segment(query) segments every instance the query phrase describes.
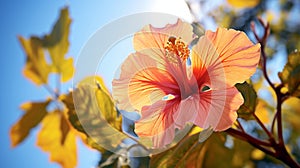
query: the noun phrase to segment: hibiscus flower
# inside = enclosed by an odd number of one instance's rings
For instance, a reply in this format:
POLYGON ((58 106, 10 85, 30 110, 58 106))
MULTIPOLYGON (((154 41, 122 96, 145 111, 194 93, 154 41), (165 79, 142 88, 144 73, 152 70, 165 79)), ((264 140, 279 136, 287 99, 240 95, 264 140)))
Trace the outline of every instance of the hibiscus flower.
POLYGON ((187 122, 192 123, 204 129, 211 128, 215 131, 223 131, 231 127, 234 122, 237 118, 237 110, 243 103, 243 97, 233 85, 243 82, 247 79, 255 72, 260 56, 260 44, 254 45, 248 38, 245 33, 231 29, 219 28, 215 32, 207 31, 201 36, 196 44, 192 46, 189 44, 196 38, 191 25, 178 19, 177 23, 173 24, 169 24, 162 28, 158 28, 148 25, 134 35, 133 43, 136 52, 129 55, 123 63, 121 67, 120 76, 113 81, 113 96, 118 104, 118 108, 128 111, 136 111, 140 113, 141 117, 135 124, 135 131, 139 137, 151 137, 154 148, 162 147, 171 143, 175 135, 175 129, 182 129, 187 122))

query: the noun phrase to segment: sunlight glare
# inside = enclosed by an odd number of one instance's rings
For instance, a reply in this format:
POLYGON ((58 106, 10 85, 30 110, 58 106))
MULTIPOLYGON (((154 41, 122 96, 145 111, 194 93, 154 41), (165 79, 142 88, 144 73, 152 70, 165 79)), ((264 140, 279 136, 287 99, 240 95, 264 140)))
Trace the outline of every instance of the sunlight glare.
POLYGON ((187 5, 186 6, 186 2, 183 0, 155 0, 153 1, 153 5, 154 6, 150 7, 153 11, 158 12, 166 13, 171 14, 177 16, 182 19, 183 19, 188 22, 192 22, 193 20, 193 19, 192 15, 191 15, 187 5))

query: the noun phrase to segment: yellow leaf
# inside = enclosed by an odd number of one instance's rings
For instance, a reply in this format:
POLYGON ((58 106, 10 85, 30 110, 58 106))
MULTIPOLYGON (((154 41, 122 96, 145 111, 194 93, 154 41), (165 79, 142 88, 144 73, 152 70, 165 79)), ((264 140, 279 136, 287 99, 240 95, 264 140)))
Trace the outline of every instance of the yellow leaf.
POLYGON ((27 58, 26 59, 26 64, 23 70, 23 74, 34 83, 37 85, 46 84, 48 81, 48 76, 51 70, 49 65, 47 64, 42 46, 42 42, 36 37, 31 37, 31 38, 27 40, 20 36, 21 37, 18 37, 21 44, 23 48, 27 58))
MULTIPOLYGON (((82 128, 87 135, 92 138, 92 140, 107 149, 112 150, 116 150, 116 147, 121 143, 123 139, 128 138, 128 136, 121 131, 121 118, 117 116, 117 113, 113 103, 109 96, 101 89, 96 87, 96 88, 90 85, 85 84, 79 86, 74 90, 73 95, 75 110, 79 120, 82 128), (116 116, 115 119, 111 116, 116 116)), ((73 126, 79 122, 75 120, 71 121, 73 126)))
POLYGON ((251 8, 257 6, 260 2, 260 0, 227 0, 228 3, 234 7, 241 8, 251 8))
POLYGON ((76 112, 75 109, 73 98, 73 92, 68 93, 70 94, 62 94, 59 98, 65 105, 67 109, 67 113, 68 119, 71 124, 76 130, 85 134, 86 136, 87 134, 84 130, 84 129, 81 124, 79 120, 76 112))
POLYGON ((267 104, 268 103, 262 100, 259 100, 257 105, 256 108, 255 113, 258 118, 264 123, 269 123, 270 121, 269 110, 271 110, 271 107, 267 104))
POLYGON ((67 113, 68 119, 72 126, 78 131, 77 133, 81 139, 87 146, 97 150, 101 152, 102 153, 106 151, 107 150, 102 147, 91 138, 89 136, 85 131, 79 120, 79 119, 75 110, 73 99, 73 92, 68 93, 70 94, 64 95, 64 94, 59 97, 60 100, 65 104, 67 109, 67 113))
POLYGON ((76 135, 75 137, 76 133, 74 130, 70 129, 65 129, 63 132, 61 126, 69 123, 62 123, 68 121, 63 117, 65 117, 62 112, 58 111, 53 111, 46 116, 42 122, 42 126, 41 130, 38 134, 37 140, 37 144, 42 150, 50 153, 50 161, 56 162, 60 164, 63 168, 73 168, 76 166, 77 162, 76 135), (62 143, 62 141, 65 136, 64 143, 62 143))
POLYGON ((16 146, 24 140, 28 135, 31 129, 37 126, 47 114, 46 108, 50 101, 51 100, 48 100, 44 102, 30 102, 22 104, 20 108, 25 111, 25 113, 18 122, 13 125, 10 130, 10 136, 12 148, 16 146))
POLYGON ((61 64, 61 70, 62 68, 61 75, 62 75, 61 78, 62 82, 66 82, 73 77, 73 76, 75 69, 73 65, 73 58, 66 58, 68 59, 64 60, 63 64, 61 64))
POLYGON ((78 83, 78 87, 82 85, 89 85, 95 88, 96 89, 101 88, 101 90, 103 90, 107 95, 111 97, 109 93, 109 91, 105 85, 104 80, 99 76, 89 76, 85 78, 78 83))
POLYGON ((113 126, 115 128, 119 130, 121 130, 121 125, 122 121, 120 116, 118 116, 115 105, 114 104, 107 88, 106 87, 102 78, 98 76, 89 76, 91 77, 87 77, 80 82, 78 86, 82 86, 87 85, 92 87, 90 88, 94 88, 98 106, 100 111, 107 122, 113 126))
POLYGON ((300 108, 299 103, 300 105, 300 99, 292 97, 291 97, 284 102, 283 107, 283 117, 285 121, 293 126, 293 130, 298 132, 299 134, 300 130, 300 121, 299 123, 300 108))
POLYGON ((267 155, 265 153, 258 149, 254 149, 251 153, 251 158, 255 160, 261 160, 267 155))
POLYGON ((61 80, 62 78, 62 82, 65 82, 72 78, 74 70, 73 62, 73 58, 65 58, 66 53, 67 54, 69 46, 69 40, 68 40, 71 21, 69 14, 68 8, 65 8, 61 10, 60 16, 58 20, 55 24, 52 30, 51 34, 47 35, 43 38, 43 46, 48 49, 51 58, 52 64, 52 72, 56 73, 60 73, 62 75, 61 80))
POLYGON ((284 101, 282 108, 283 114, 283 123, 284 129, 286 129, 290 131, 290 134, 287 146, 288 145, 292 151, 298 150, 297 144, 299 139, 300 131, 300 124, 299 120, 300 112, 300 108, 299 103, 300 105, 300 99, 293 97, 292 97, 284 101))

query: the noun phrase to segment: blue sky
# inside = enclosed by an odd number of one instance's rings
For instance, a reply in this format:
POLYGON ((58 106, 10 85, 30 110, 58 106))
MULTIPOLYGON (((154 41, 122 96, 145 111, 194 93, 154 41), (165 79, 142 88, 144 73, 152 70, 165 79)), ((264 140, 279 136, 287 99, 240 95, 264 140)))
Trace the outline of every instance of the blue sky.
MULTIPOLYGON (((50 32, 54 23, 58 17, 60 9, 68 4, 72 19, 70 39, 71 44, 68 55, 72 56, 76 58, 84 44, 95 31, 111 21, 127 15, 139 12, 154 11, 175 14, 184 18, 189 19, 189 15, 188 10, 183 0, 148 0, 144 1, 134 0, 129 0, 125 1, 121 0, 108 1, 108 0, 99 1, 93 0, 87 1, 39 0, 26 0, 28 1, 14 0, 6 1, 2 0, 0 3, 1 8, 0 12, 1 22, 0 41, 1 47, 0 66, 2 74, 1 81, 0 122, 2 125, 0 128, 1 141, 0 150, 0 167, 59 167, 57 164, 48 162, 48 154, 41 151, 35 144, 35 140, 38 129, 34 129, 26 140, 20 145, 13 149, 11 148, 8 135, 10 126, 18 120, 22 113, 19 109, 19 105, 27 101, 33 101, 44 100, 48 93, 41 87, 37 87, 21 75, 24 64, 25 56, 17 39, 17 35, 21 35, 27 38, 31 35, 36 35, 41 36, 50 32)), ((99 157, 97 153, 88 149, 81 144, 79 148, 79 167, 93 167, 97 162, 99 157)), ((71 87, 70 83, 67 87, 71 87)))

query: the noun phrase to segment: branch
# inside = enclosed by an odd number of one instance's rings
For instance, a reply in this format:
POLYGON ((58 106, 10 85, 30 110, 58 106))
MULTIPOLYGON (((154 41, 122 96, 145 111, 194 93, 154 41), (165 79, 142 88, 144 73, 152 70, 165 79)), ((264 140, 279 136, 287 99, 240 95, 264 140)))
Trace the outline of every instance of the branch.
POLYGON ((282 122, 282 104, 287 98, 287 96, 280 91, 283 86, 282 84, 276 87, 275 86, 268 77, 266 65, 267 57, 265 52, 265 48, 266 42, 270 32, 270 28, 268 22, 266 25, 260 17, 258 20, 263 27, 264 29, 264 34, 262 38, 259 37, 256 32, 254 23, 251 26, 251 28, 257 41, 261 44, 262 67, 263 73, 263 74, 268 83, 275 92, 276 93, 277 105, 276 109, 277 109, 276 113, 273 119, 271 128, 271 132, 269 132, 262 122, 259 119, 254 113, 255 118, 260 125, 268 135, 270 139, 269 140, 269 141, 272 146, 271 146, 275 151, 275 153, 261 146, 255 142, 253 144, 253 140, 247 141, 252 145, 268 154, 269 154, 278 159, 282 161, 286 164, 292 167, 300 167, 300 166, 291 156, 287 151, 285 145, 283 137, 282 122), (278 144, 273 137, 273 133, 275 122, 276 119, 277 121, 277 126, 278 140, 278 144))
POLYGON ((237 138, 240 139, 241 139, 250 143, 254 143, 258 145, 267 146, 269 147, 273 145, 268 142, 264 141, 263 141, 259 139, 255 138, 248 134, 237 130, 232 128, 230 128, 225 131, 226 132, 232 136, 237 138))
POLYGON ((282 109, 281 107, 283 102, 282 101, 282 96, 280 90, 282 88, 278 88, 276 89, 277 101, 277 111, 275 115, 276 115, 277 121, 277 127, 278 137, 279 145, 283 145, 284 146, 283 136, 282 127, 282 109))

